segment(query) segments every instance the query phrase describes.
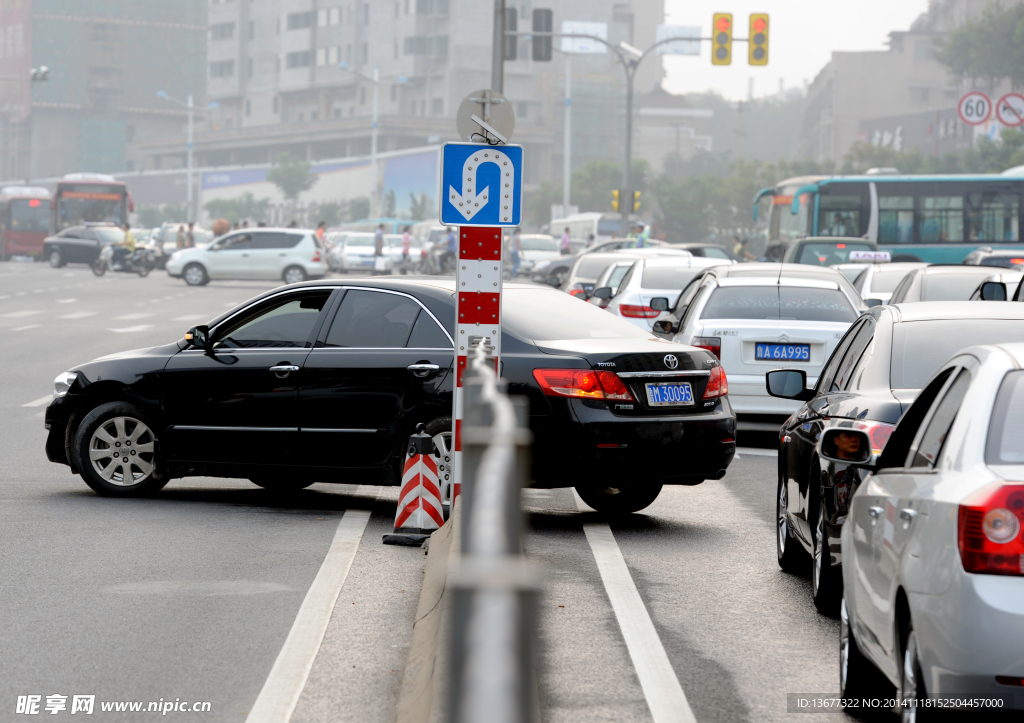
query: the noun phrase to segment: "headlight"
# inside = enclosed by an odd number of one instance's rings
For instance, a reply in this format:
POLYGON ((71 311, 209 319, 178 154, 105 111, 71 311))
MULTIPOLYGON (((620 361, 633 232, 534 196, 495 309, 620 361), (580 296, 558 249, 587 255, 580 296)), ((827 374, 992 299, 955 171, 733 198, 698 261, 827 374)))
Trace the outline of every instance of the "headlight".
POLYGON ((64 372, 56 377, 54 381, 53 398, 60 398, 66 395, 77 379, 77 372, 64 372))

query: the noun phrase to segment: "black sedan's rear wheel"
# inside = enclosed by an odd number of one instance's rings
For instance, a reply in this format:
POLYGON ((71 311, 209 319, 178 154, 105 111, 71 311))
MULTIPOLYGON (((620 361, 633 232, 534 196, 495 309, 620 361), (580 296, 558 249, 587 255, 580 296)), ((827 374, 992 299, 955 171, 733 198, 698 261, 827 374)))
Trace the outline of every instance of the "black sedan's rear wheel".
POLYGON ((76 467, 87 484, 100 495, 116 497, 136 497, 155 493, 169 481, 157 473, 156 436, 141 410, 125 402, 111 402, 95 408, 82 420, 75 438, 76 467))
POLYGON ((780 473, 776 498, 777 504, 777 536, 777 557, 780 568, 788 573, 795 573, 805 564, 807 556, 805 551, 793 536, 791 530, 788 509, 788 493, 784 477, 780 473))
POLYGON ((655 501, 662 489, 662 485, 653 483, 631 483, 625 482, 615 486, 600 487, 596 486, 580 486, 575 488, 581 499, 587 504, 599 512, 613 515, 634 513, 647 507, 655 501))

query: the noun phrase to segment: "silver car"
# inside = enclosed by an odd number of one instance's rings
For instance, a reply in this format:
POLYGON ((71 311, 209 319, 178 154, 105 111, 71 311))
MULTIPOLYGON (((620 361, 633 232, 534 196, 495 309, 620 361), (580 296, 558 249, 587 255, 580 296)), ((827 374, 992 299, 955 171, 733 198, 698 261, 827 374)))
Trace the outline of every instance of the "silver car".
POLYGON ((872 461, 870 439, 851 422, 825 431, 819 443, 819 456, 840 468, 855 463, 874 469, 854 492, 841 537, 844 585, 841 613, 840 698, 849 699, 886 697, 884 677, 896 685, 904 722, 936 711, 915 707, 914 701, 966 700, 979 721, 995 708, 1024 711, 1024 482, 1024 453, 1024 343, 968 347, 944 364, 907 410, 878 459, 872 461))

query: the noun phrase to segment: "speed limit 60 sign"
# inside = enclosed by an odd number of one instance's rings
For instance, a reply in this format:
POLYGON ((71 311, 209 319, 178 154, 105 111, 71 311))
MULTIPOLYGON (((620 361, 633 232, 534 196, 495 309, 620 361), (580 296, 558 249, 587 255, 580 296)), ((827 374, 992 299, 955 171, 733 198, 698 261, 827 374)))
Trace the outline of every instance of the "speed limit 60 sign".
POLYGON ((961 120, 968 125, 980 125, 988 120, 992 111, 992 104, 988 96, 981 92, 973 91, 964 95, 960 100, 958 106, 958 112, 961 120))

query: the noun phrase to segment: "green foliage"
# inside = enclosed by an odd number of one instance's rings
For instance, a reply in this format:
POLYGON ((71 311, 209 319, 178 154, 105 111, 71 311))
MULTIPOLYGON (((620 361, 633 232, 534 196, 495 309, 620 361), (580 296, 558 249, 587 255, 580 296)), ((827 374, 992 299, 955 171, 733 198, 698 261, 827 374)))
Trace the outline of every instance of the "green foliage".
POLYGON ((1007 128, 1002 131, 1000 140, 996 142, 983 138, 962 154, 947 154, 941 157, 925 155, 916 149, 900 152, 860 142, 851 147, 840 170, 844 173, 860 173, 872 167, 896 167, 901 173, 916 174, 984 173, 1000 173, 1012 167, 1024 164, 1024 134, 1021 130, 1007 128))
POLYGON ((370 199, 367 197, 358 197, 348 201, 348 222, 363 220, 368 219, 370 212, 370 199))
POLYGON ((982 78, 994 81, 1001 78, 1008 78, 1015 89, 1024 85, 1024 6, 1020 5, 1004 8, 997 3, 991 3, 977 18, 954 29, 938 42, 936 58, 955 74, 967 78, 982 78))
MULTIPOLYGON (((594 160, 572 172, 572 189, 571 198, 573 205, 578 206, 581 212, 612 212, 612 191, 621 188, 622 165, 608 160, 594 160)), ((634 159, 632 163, 632 183, 634 191, 647 191, 647 180, 650 175, 650 167, 646 160, 634 159)), ((555 204, 561 200, 560 188, 556 197, 555 204)))
POLYGON ((160 206, 144 206, 139 208, 138 215, 138 226, 145 228, 153 228, 161 225, 165 222, 181 222, 187 218, 187 204, 183 203, 176 204, 167 204, 160 206))
POLYGON ((381 213, 381 216, 387 218, 394 218, 396 214, 396 195, 393 189, 389 189, 384 195, 381 213))
POLYGON ((537 188, 531 191, 525 192, 523 218, 524 224, 533 227, 539 227, 550 222, 551 218, 551 204, 561 203, 562 189, 556 183, 548 178, 544 178, 537 188))
POLYGON ((336 226, 342 222, 342 218, 343 204, 339 202, 326 202, 319 205, 317 209, 315 222, 324 221, 328 227, 336 226))
POLYGON ((275 184, 280 190, 287 200, 296 201, 300 194, 311 189, 320 178, 311 172, 311 164, 288 153, 282 153, 278 155, 277 162, 270 170, 267 175, 267 180, 275 184))
POLYGON ((248 220, 257 222, 267 219, 271 199, 255 199, 251 192, 246 192, 239 197, 232 199, 214 199, 204 204, 203 208, 213 218, 221 217, 226 219, 233 225, 237 222, 248 220))
POLYGON ((419 197, 410 192, 410 218, 417 221, 426 220, 431 211, 432 199, 425 193, 421 193, 419 197))

